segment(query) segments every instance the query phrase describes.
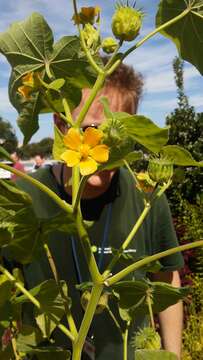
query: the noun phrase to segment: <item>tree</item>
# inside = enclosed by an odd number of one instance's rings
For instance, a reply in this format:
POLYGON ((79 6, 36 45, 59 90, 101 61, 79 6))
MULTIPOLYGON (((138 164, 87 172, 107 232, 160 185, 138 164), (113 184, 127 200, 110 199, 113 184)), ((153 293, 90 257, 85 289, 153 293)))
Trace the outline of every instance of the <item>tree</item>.
POLYGON ((18 143, 17 137, 16 137, 14 129, 13 129, 11 124, 7 121, 0 117, 0 144, 4 149, 10 153, 14 152, 16 150, 18 143))
MULTIPOLYGON (((177 88, 177 94, 178 106, 166 119, 166 124, 170 126, 169 137, 169 144, 173 144, 182 146, 190 152, 197 161, 201 160, 203 149, 203 113, 196 113, 194 107, 190 105, 184 89, 184 62, 178 57, 176 57, 173 62, 173 68, 175 75, 175 81, 177 88)), ((177 167, 175 174, 178 181, 171 188, 169 192, 169 198, 177 188, 182 196, 192 203, 195 203, 200 196, 203 187, 202 182, 202 171, 198 168, 188 168, 184 171, 177 167), (182 177, 182 181, 180 181, 180 174, 182 177)))
POLYGON ((52 155, 53 139, 48 137, 46 138, 44 138, 40 141, 36 143, 33 143, 25 145, 22 149, 22 157, 25 159, 30 159, 30 158, 35 156, 38 154, 39 154, 45 157, 51 157, 52 155))

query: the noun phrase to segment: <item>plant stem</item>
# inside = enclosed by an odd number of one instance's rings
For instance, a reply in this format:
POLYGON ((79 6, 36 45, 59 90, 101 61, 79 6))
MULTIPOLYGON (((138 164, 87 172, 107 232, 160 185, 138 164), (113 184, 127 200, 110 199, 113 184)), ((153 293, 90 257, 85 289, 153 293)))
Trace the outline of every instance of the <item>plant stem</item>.
POLYGON ((140 227, 145 219, 151 208, 151 204, 149 202, 145 202, 145 206, 139 218, 135 224, 131 231, 124 242, 119 249, 117 253, 113 258, 107 268, 103 274, 103 278, 105 279, 109 274, 112 270, 115 265, 121 256, 124 251, 128 246, 137 232, 140 227))
POLYGON ((71 312, 67 303, 67 299, 65 295, 64 294, 63 288, 62 288, 58 274, 54 260, 48 245, 47 243, 44 243, 44 249, 46 253, 47 258, 51 269, 55 280, 58 286, 58 287, 61 297, 63 300, 64 307, 71 333, 74 334, 75 338, 77 335, 77 329, 73 318, 71 312))
POLYGON ((88 176, 83 176, 81 179, 78 190, 75 201, 74 205, 73 212, 76 212, 78 208, 82 194, 86 183, 88 178, 88 176))
POLYGON ((52 198, 53 201, 59 205, 59 207, 68 213, 71 214, 73 213, 72 206, 60 199, 60 198, 55 192, 51 190, 45 185, 31 176, 25 173, 13 168, 10 166, 6 164, 0 163, 0 168, 1 168, 10 172, 22 178, 31 183, 31 184, 47 194, 48 196, 52 198))
POLYGON ((155 330, 155 325, 153 312, 152 307, 152 302, 151 293, 149 290, 147 293, 146 300, 149 311, 151 325, 154 330, 155 330))
POLYGON ((80 180, 80 175, 79 168, 78 166, 74 166, 72 170, 72 207, 75 208, 75 204, 77 197, 79 188, 80 180))
POLYGON ((102 292, 103 288, 103 284, 97 284, 93 286, 90 299, 83 319, 81 325, 76 341, 73 344, 73 353, 72 360, 80 360, 83 347, 93 318, 95 313, 96 308, 102 292))
POLYGON ((22 359, 17 349, 17 344, 15 336, 15 334, 12 334, 11 337, 11 343, 13 351, 15 358, 15 360, 20 360, 22 359))
POLYGON ((103 283, 103 278, 99 271, 94 255, 92 251, 90 240, 87 232, 85 227, 83 223, 82 217, 79 210, 78 212, 77 210, 76 217, 76 222, 79 236, 83 250, 86 260, 91 277, 92 280, 94 284, 99 284, 103 283))
POLYGON ((126 327, 125 331, 122 335, 123 341, 123 360, 127 360, 128 358, 128 337, 129 331, 130 321, 128 321, 126 327))
POLYGON ((77 118, 76 123, 76 124, 79 128, 86 115, 95 98, 98 93, 98 92, 102 87, 104 83, 106 76, 105 72, 101 74, 99 74, 95 83, 90 93, 90 94, 77 118))
POLYGON ((136 176, 131 168, 129 164, 126 160, 123 160, 124 164, 130 173, 135 182, 135 183, 137 187, 138 191, 140 191, 141 194, 143 192, 139 190, 139 181, 138 181, 136 176))
MULTIPOLYGON (((81 42, 81 44, 83 51, 84 51, 87 58, 90 64, 96 71, 99 74, 103 73, 103 69, 102 69, 98 66, 94 60, 94 59, 89 51, 89 50, 86 46, 83 34, 79 24, 77 24, 77 26, 81 42)), ((77 19, 78 15, 76 0, 73 0, 73 1, 74 12, 77 19)))
POLYGON ((75 125, 74 121, 73 120, 69 105, 67 99, 64 97, 62 97, 62 102, 66 116, 67 122, 74 127, 75 125))
MULTIPOLYGON (((39 301, 27 290, 24 287, 21 283, 17 281, 15 277, 7 270, 1 265, 0 266, 0 272, 1 272, 18 288, 30 301, 32 303, 40 310, 42 310, 42 307, 39 301)), ((48 314, 48 316, 57 326, 72 342, 73 340, 74 342, 75 338, 71 332, 62 324, 58 324, 57 319, 56 321, 55 317, 50 314, 48 314)))
POLYGON ((168 21, 157 28, 156 28, 133 46, 129 49, 123 54, 122 59, 123 60, 132 52, 139 47, 145 42, 159 32, 170 26, 183 18, 191 11, 191 8, 189 7, 186 9, 180 14, 174 18, 168 21))
POLYGON ((178 252, 187 250, 201 246, 203 246, 203 240, 198 240, 200 241, 195 241, 195 242, 169 249, 159 253, 149 256, 148 257, 138 261, 131 265, 130 265, 124 269, 113 276, 112 276, 105 281, 105 286, 110 286, 119 281, 126 276, 132 272, 133 272, 142 267, 145 265, 149 264, 149 263, 160 259, 167 256, 174 254, 178 252))
POLYGON ((110 316, 114 322, 118 330, 121 335, 122 337, 123 335, 120 325, 115 316, 111 310, 109 306, 106 307, 106 308, 110 316))

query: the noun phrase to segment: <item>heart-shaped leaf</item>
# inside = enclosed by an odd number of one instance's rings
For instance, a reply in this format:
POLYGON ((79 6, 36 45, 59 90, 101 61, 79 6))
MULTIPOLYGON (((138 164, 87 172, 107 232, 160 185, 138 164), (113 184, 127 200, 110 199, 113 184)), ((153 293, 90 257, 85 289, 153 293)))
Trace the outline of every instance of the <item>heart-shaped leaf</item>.
POLYGON ((201 74, 203 74, 203 44, 202 40, 203 36, 203 0, 161 0, 160 2, 158 11, 156 17, 156 26, 158 27, 184 12, 185 12, 185 16, 180 19, 175 23, 160 31, 163 35, 171 39, 175 44, 182 59, 186 60, 192 64, 198 69, 201 74))

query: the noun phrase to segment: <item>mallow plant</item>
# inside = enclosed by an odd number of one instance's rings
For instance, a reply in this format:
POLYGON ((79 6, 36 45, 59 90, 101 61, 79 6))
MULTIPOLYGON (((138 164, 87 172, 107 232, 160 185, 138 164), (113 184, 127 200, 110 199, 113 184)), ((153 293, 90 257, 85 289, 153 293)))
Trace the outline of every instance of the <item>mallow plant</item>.
MULTIPOLYGON (((25 145, 39 128, 38 119, 39 114, 47 112, 58 114, 64 123, 70 127, 65 136, 56 127, 54 135, 53 158, 72 168, 72 204, 67 203, 48 187, 34 178, 7 165, 3 160, 0 164, 0 168, 15 174, 47 194, 62 209, 58 215, 48 219, 40 219, 33 209, 31 197, 11 182, 0 179, 0 245, 3 252, 11 252, 15 263, 25 265, 31 263, 42 253, 46 254, 54 278, 37 285, 31 289, 27 289, 20 266, 12 269, 0 261, 0 327, 2 342, 0 358, 5 359, 81 359, 81 353, 94 316, 103 316, 104 312, 108 312, 114 322, 123 342, 123 359, 128 360, 128 344, 134 348, 136 359, 176 359, 176 355, 162 350, 159 336, 155 329, 154 314, 161 311, 185 297, 188 293, 188 288, 174 288, 167 284, 143 279, 126 280, 127 276, 139 269, 145 269, 148 273, 160 270, 159 259, 178 252, 203 245, 203 240, 169 249, 153 255, 138 259, 126 255, 126 250, 156 201, 172 183, 174 165, 190 167, 203 165, 194 160, 189 152, 179 146, 167 145, 169 128, 159 128, 150 119, 143 116, 111 112, 106 98, 101 99, 104 108, 105 120, 98 129, 88 128, 83 134, 79 128, 105 80, 133 51, 137 51, 159 33, 174 42, 181 57, 195 66, 203 74, 203 0, 161 0, 158 6, 154 30, 143 37, 138 36, 143 25, 144 9, 138 9, 135 4, 125 0, 116 3, 111 25, 112 29, 112 37, 102 38, 100 31, 100 23, 102 12, 100 6, 78 8, 76 0, 73 0, 73 21, 78 35, 65 36, 54 43, 52 31, 41 14, 33 13, 25 20, 13 23, 6 31, 0 34, 0 52, 4 55, 11 66, 9 93, 11 103, 18 112, 18 124, 24 136, 25 145), (88 177, 98 171, 122 166, 127 167, 143 199, 143 210, 130 232, 118 249, 112 249, 112 257, 105 271, 101 272, 95 259, 94 250, 88 232, 91 223, 84 220, 80 208, 81 197, 88 177), (74 300, 69 297, 68 284, 60 279, 49 244, 49 235, 56 229, 69 235, 77 233, 83 250, 83 255, 89 269, 90 279, 89 283, 75 284, 79 288, 84 314, 81 324, 77 327, 72 310, 74 300), (142 157, 142 153, 133 150, 136 141, 148 150, 148 171, 140 176, 133 172, 131 165, 142 157), (56 346, 51 339, 51 335, 57 326, 72 343, 72 354, 67 350, 56 346), (130 338, 129 331, 133 322, 141 311, 149 316, 150 325, 130 338), (35 326, 28 326, 22 322, 22 309, 26 303, 32 303, 34 310, 35 326), (80 102, 82 89, 87 87, 91 89, 88 97, 76 119, 72 118, 72 111, 80 102), (101 50, 110 56, 106 65, 101 64, 100 55, 101 50), (118 309, 116 315, 111 308, 110 298, 115 299, 118 309), (115 271, 115 266, 121 259, 125 260, 121 271, 115 271), (66 316, 67 325, 61 320, 66 316)), ((0 155, 2 160, 11 158, 0 146, 0 155)))

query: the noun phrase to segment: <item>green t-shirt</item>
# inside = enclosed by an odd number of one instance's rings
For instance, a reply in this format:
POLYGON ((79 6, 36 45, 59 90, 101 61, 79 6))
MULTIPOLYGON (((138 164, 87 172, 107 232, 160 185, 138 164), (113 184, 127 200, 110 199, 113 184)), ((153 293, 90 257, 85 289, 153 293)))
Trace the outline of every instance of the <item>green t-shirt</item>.
MULTIPOLYGON (((124 169, 120 169, 118 183, 119 191, 113 202, 104 206, 99 219, 94 224, 89 230, 92 245, 95 245, 96 252, 95 255, 97 262, 101 264, 100 270, 103 271, 111 258, 111 248, 118 249, 134 225, 136 220, 142 212, 144 205, 139 192, 136 188, 133 180, 130 174, 124 169), (101 249, 101 245, 105 239, 104 250, 101 249)), ((78 271, 75 269, 79 266, 80 281, 89 281, 89 275, 87 266, 81 249, 80 242, 73 238, 71 239, 66 234, 59 231, 56 231, 50 235, 49 241, 49 245, 55 260, 59 275, 59 277, 67 282, 70 296, 73 300, 72 311, 74 317, 77 324, 81 322, 83 311, 80 304, 80 293, 75 287, 78 282, 78 271), (73 255, 73 244, 76 258, 73 255)), ((136 258, 156 253, 178 245, 176 236, 172 222, 169 207, 165 195, 155 202, 153 207, 141 227, 132 241, 127 251, 136 258)), ((96 315, 91 326, 90 335, 94 335, 94 341, 96 348, 96 360, 113 359, 122 360, 122 347, 121 337, 118 330, 107 312, 103 312, 102 315, 96 315)), ((48 196, 27 182, 20 180, 17 184, 32 196, 34 209, 38 217, 46 219, 55 215, 60 211, 59 206, 48 196)), ((25 266, 25 276, 27 285, 30 289, 42 281, 53 278, 46 256, 42 256, 38 261, 25 266)), ((59 195, 60 195, 56 180, 50 168, 43 168, 32 175, 42 182, 59 195)), ((173 271, 183 266, 182 254, 178 253, 171 256, 165 257, 161 261, 163 271, 173 271)), ((57 345, 67 346, 67 338, 57 329, 54 334, 57 345)), ((144 325, 145 319, 139 318, 133 328, 144 325)), ((121 265, 117 265, 112 272, 116 272, 121 269, 121 265)), ((140 271, 135 276, 142 277, 145 275, 140 271)), ((129 356, 129 359, 133 359, 132 351, 129 356)))

